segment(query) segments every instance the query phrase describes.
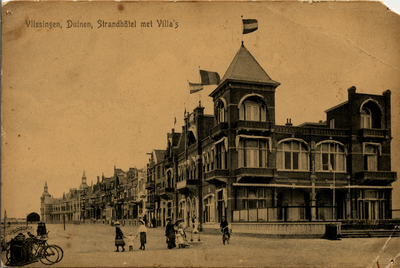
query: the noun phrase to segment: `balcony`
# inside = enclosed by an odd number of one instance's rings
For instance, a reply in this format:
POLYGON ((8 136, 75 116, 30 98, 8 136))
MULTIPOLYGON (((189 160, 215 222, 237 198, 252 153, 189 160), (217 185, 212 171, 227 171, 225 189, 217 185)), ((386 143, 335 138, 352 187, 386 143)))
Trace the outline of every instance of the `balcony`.
POLYGON ((271 124, 270 122, 256 121, 237 121, 236 126, 237 130, 253 131, 262 132, 268 131, 268 133, 271 129, 271 124))
POLYGON ((348 130, 344 129, 340 129, 320 128, 303 127, 285 126, 276 126, 276 133, 295 134, 313 135, 316 136, 344 136, 348 135, 348 130))
POLYGON ((240 182, 243 178, 247 177, 252 178, 272 178, 276 176, 276 168, 265 168, 247 167, 244 167, 236 169, 236 172, 237 182, 240 182))
POLYGON ((359 132, 359 136, 363 138, 389 138, 389 135, 388 130, 384 129, 360 129, 359 132))
POLYGON ((357 172, 355 175, 356 181, 357 179, 357 184, 362 185, 380 185, 385 186, 396 181, 397 179, 397 172, 385 171, 364 171, 362 172, 357 172))
POLYGON ((204 174, 204 177, 205 181, 216 185, 219 184, 224 183, 228 183, 229 171, 230 170, 224 169, 215 169, 204 174))
POLYGON ((184 181, 177 182, 177 186, 176 187, 178 191, 182 194, 183 194, 187 193, 191 191, 195 191, 197 187, 197 180, 182 180, 184 181))
POLYGON ((228 123, 224 122, 222 122, 210 130, 210 134, 211 138, 216 140, 220 138, 222 133, 223 133, 228 130, 228 123))
POLYGON ((174 188, 166 187, 164 188, 162 188, 159 190, 159 194, 162 199, 169 200, 173 198, 174 190, 174 188))
POLYGON ((154 190, 155 188, 155 182, 153 181, 147 181, 145 185, 145 189, 148 190, 154 190))

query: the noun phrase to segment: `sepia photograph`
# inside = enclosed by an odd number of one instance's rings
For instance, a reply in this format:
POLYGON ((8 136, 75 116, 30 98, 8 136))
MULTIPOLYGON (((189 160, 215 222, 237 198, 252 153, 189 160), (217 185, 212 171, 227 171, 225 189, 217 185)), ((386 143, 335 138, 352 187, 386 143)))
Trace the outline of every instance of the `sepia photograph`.
POLYGON ((400 158, 400 15, 379 1, 287 1, 10 1, 2 4, 1 19, 1 224, 1 267, 358 267, 379 268, 400 267, 400 183, 398 179, 400 158))

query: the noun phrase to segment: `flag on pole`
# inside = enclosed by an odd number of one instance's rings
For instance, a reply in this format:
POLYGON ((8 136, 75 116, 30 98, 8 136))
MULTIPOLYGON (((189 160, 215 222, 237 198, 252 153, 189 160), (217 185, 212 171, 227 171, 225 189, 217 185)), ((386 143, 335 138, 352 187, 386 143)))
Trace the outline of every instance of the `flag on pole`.
POLYGON ((258 24, 257 20, 253 19, 243 19, 243 34, 247 34, 256 31, 258 28, 258 24))
POLYGON ((189 82, 190 94, 196 93, 197 92, 203 90, 203 88, 202 84, 194 83, 189 82))
POLYGON ((202 85, 218 85, 220 82, 220 77, 218 73, 216 72, 211 72, 203 70, 200 70, 201 82, 202 85))

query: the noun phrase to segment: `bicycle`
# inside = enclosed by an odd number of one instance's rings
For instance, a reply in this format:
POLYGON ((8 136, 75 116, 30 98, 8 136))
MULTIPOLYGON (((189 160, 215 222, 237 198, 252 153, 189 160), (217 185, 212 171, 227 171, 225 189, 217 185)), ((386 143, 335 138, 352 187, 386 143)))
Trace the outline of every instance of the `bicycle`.
POLYGON ((224 246, 226 242, 227 243, 229 244, 230 243, 230 239, 229 234, 228 235, 229 229, 228 232, 224 230, 228 228, 228 226, 227 226, 223 228, 221 228, 222 235, 222 239, 224 246))
POLYGON ((7 244, 8 249, 6 253, 7 265, 12 265, 19 266, 29 264, 40 260, 43 264, 47 265, 51 265, 60 261, 63 257, 63 251, 60 246, 54 245, 49 245, 46 240, 36 238, 36 237, 28 232, 29 238, 25 238, 25 236, 21 233, 18 235, 7 244))

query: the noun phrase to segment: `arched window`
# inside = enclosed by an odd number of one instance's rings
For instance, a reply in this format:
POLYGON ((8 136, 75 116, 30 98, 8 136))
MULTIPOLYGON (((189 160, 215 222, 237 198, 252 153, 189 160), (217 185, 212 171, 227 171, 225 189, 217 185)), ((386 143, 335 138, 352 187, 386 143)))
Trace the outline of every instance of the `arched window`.
POLYGON ((324 142, 318 145, 317 144, 315 159, 315 166, 317 171, 329 171, 334 170, 332 171, 346 172, 346 154, 344 146, 338 143, 330 142, 324 142))
POLYGON ((290 141, 285 141, 278 144, 277 151, 277 169, 291 170, 308 171, 309 169, 309 153, 308 148, 305 143, 295 140, 288 140, 290 141))
POLYGON ((359 109, 360 117, 360 128, 371 129, 381 129, 382 127, 382 119, 383 109, 381 105, 374 99, 369 99, 365 100, 360 106, 360 111, 359 109))
POLYGON ((363 107, 361 111, 361 128, 372 128, 371 125, 371 112, 367 107, 363 107))
POLYGON ((266 106, 263 100, 262 101, 259 97, 253 96, 248 98, 241 103, 239 107, 239 118, 240 120, 253 121, 266 121, 266 106))
POLYGON ((226 122, 225 111, 226 107, 224 106, 224 102, 220 101, 219 101, 216 107, 216 115, 217 123, 219 123, 226 122))

